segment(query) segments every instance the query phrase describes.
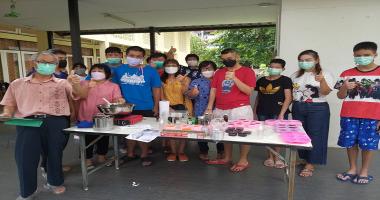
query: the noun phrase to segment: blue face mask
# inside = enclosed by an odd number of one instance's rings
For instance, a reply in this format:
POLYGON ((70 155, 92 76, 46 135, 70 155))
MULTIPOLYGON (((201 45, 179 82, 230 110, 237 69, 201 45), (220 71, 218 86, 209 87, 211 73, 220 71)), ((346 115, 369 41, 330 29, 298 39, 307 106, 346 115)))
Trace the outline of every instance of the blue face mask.
POLYGON ((372 56, 362 56, 358 57, 354 57, 354 60, 355 64, 362 66, 366 66, 372 63, 374 59, 374 57, 372 56))
POLYGON ((315 66, 315 62, 311 61, 300 61, 298 62, 299 68, 306 70, 308 70, 314 67, 315 66))
POLYGON ((156 67, 157 69, 158 67, 158 69, 163 67, 164 61, 154 61, 154 63, 156 67))
POLYGON ((38 63, 37 66, 36 70, 37 72, 38 73, 42 75, 52 75, 55 71, 57 65, 56 64, 44 63, 38 63))
POLYGON ((268 71, 269 75, 274 75, 274 76, 278 75, 282 75, 280 74, 284 71, 282 69, 274 68, 269 67, 267 71, 268 71))
POLYGON ((112 64, 117 64, 121 63, 121 58, 115 57, 117 58, 107 58, 107 63, 112 64))
POLYGON ((139 65, 142 61, 142 59, 130 57, 127 57, 127 63, 132 66, 136 66, 139 65))

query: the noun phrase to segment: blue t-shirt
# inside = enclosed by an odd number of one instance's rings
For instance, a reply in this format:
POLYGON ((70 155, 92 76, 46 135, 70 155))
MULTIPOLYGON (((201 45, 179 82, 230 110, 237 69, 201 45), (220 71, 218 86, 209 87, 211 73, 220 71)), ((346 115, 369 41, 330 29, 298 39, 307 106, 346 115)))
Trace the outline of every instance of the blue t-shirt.
POLYGON ((124 98, 129 103, 135 104, 134 110, 152 110, 154 106, 153 93, 152 88, 161 88, 161 81, 159 75, 156 70, 148 65, 142 68, 131 67, 127 64, 125 64, 113 70, 113 82, 119 84, 124 98))
POLYGON ((197 87, 199 91, 199 95, 198 96, 194 98, 194 111, 195 117, 202 116, 207 108, 209 97, 211 85, 211 81, 208 79, 202 76, 201 77, 201 78, 196 79, 191 82, 189 86, 189 89, 191 89, 195 87, 196 86, 197 87))

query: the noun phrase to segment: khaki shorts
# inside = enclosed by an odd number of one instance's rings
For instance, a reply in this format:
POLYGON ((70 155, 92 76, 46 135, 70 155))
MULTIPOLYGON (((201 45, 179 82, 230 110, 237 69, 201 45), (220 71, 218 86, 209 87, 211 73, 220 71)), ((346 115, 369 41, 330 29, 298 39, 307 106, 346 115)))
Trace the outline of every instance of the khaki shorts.
POLYGON ((229 120, 235 120, 242 119, 253 120, 253 111, 251 106, 249 105, 245 106, 243 106, 232 109, 227 110, 223 110, 216 108, 213 112, 213 117, 216 118, 223 118, 223 115, 228 115, 229 120))

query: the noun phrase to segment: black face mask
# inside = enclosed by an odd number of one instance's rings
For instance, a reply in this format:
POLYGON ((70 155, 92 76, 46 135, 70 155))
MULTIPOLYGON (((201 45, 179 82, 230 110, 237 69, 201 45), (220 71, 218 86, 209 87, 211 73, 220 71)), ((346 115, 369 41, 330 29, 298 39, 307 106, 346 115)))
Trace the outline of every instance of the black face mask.
POLYGON ((67 64, 67 61, 65 60, 60 60, 58 64, 58 67, 61 68, 66 68, 67 64))
POLYGON ((229 60, 224 60, 222 61, 225 66, 228 67, 232 67, 236 65, 237 61, 236 60, 232 60, 228 59, 229 60))

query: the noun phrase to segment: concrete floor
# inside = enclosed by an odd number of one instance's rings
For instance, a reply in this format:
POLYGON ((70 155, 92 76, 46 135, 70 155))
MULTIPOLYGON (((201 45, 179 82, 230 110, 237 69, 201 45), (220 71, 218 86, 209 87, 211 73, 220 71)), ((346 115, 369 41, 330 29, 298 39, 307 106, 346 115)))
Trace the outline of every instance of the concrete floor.
MULTIPOLYGON (((39 193, 36 199, 41 200, 122 200, 128 199, 141 200, 174 200, 178 199, 187 200, 201 200, 240 199, 279 200, 286 199, 287 189, 283 179, 283 171, 264 167, 261 162, 265 159, 265 148, 253 146, 250 156, 251 168, 245 172, 234 174, 228 171, 226 167, 207 166, 197 159, 197 145, 193 142, 187 147, 191 161, 186 163, 170 162, 165 161, 163 154, 159 151, 153 154, 155 162, 154 166, 146 168, 141 167, 138 160, 125 165, 118 171, 110 167, 97 172, 90 176, 90 190, 85 192, 81 188, 81 176, 78 155, 78 146, 71 141, 64 154, 64 163, 73 165, 73 170, 66 174, 65 184, 67 188, 67 193, 58 196, 43 192, 39 193), (138 186, 132 186, 134 181, 138 186)), ((346 170, 347 164, 345 151, 341 149, 331 148, 329 152, 328 166, 318 167, 312 178, 296 178, 295 200, 302 200, 355 200, 359 199, 368 200, 379 199, 380 194, 378 177, 380 179, 380 161, 378 151, 376 154, 372 166, 371 173, 376 179, 369 185, 364 186, 338 182, 335 178, 335 173, 346 170)), ((18 182, 14 157, 15 131, 14 127, 0 125, 0 200, 14 200, 18 194, 18 182)), ((215 155, 214 148, 210 154, 215 155)), ((41 179, 40 185, 44 184, 41 179)), ((235 159, 237 154, 236 150, 235 159)))

